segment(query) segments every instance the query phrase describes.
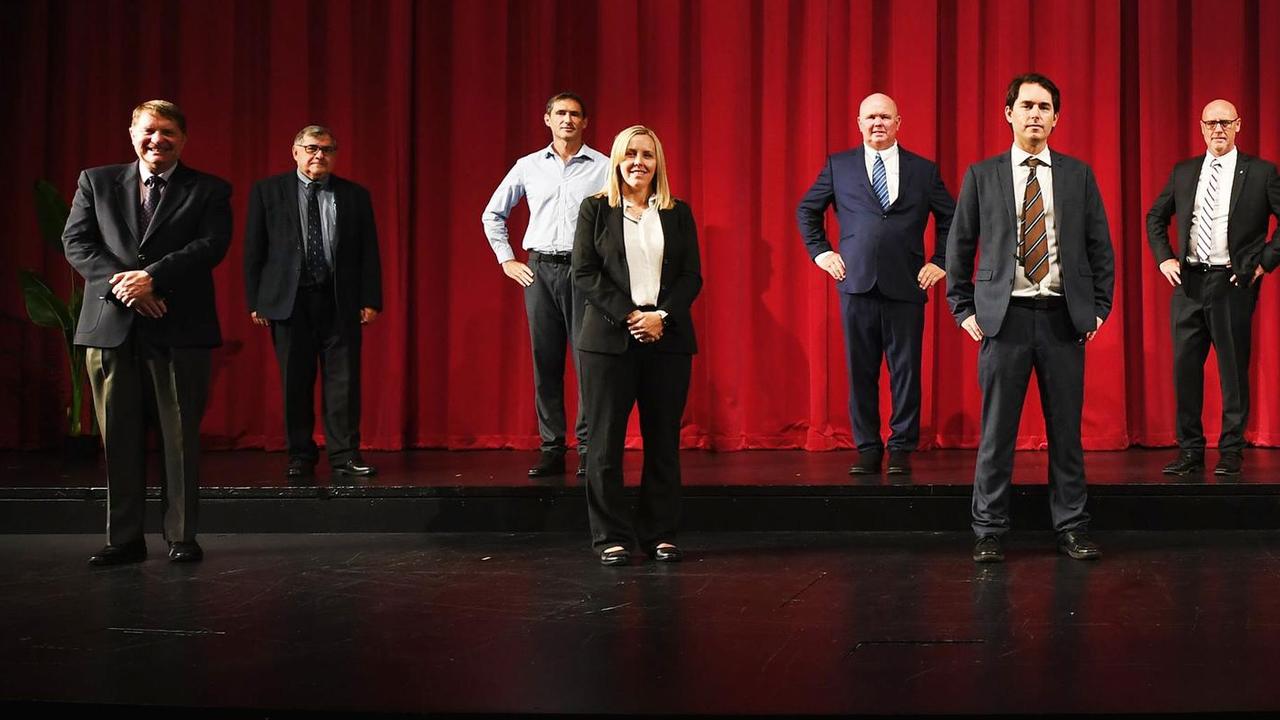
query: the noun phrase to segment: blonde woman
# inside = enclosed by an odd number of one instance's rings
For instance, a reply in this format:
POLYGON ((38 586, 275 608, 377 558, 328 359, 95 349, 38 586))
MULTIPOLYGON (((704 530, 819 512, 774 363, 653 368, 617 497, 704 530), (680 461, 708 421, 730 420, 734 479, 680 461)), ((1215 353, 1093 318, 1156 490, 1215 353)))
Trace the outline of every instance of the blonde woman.
POLYGON ((662 144, 651 129, 637 124, 618 133, 611 148, 609 178, 601 192, 581 203, 572 259, 574 283, 588 302, 576 344, 581 355, 584 398, 592 424, 592 442, 588 451, 586 488, 593 548, 604 565, 626 565, 636 545, 658 562, 679 562, 684 555, 675 543, 680 511, 679 434, 697 342, 689 309, 702 285, 695 219, 687 205, 671 196, 662 144), (644 456, 638 507, 633 523, 623 491, 623 453, 628 422, 633 406, 639 410, 644 456))

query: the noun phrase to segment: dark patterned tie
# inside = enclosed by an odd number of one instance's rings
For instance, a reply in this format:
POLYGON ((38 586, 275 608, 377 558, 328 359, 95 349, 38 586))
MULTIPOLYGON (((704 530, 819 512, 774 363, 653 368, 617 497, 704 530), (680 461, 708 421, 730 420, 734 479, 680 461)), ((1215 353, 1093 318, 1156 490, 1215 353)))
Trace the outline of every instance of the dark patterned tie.
POLYGON ((1026 276, 1034 285, 1039 283, 1048 275, 1049 268, 1046 225, 1043 199, 1036 171, 1037 166, 1043 163, 1036 158, 1030 157, 1024 163, 1030 170, 1025 190, 1022 217, 1022 233, 1019 240, 1018 253, 1026 276))
POLYGON ((320 182, 312 182, 307 187, 307 230, 305 256, 307 270, 312 282, 316 284, 322 284, 328 281, 329 269, 324 250, 318 195, 322 185, 320 182))
POLYGON ((880 153, 876 153, 875 162, 873 168, 873 188, 882 207, 886 211, 890 205, 890 196, 887 184, 887 177, 886 166, 880 153))
POLYGON ((160 203, 166 180, 158 175, 151 175, 144 183, 147 188, 147 192, 143 202, 139 216, 139 234, 145 236, 160 203))

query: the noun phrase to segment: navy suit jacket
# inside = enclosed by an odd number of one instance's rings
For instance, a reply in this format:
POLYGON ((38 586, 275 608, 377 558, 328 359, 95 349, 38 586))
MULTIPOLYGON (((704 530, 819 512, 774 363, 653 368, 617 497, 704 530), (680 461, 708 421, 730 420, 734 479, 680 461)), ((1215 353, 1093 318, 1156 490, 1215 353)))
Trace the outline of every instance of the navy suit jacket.
POLYGON ((82 171, 62 239, 68 261, 87 282, 74 341, 77 345, 102 348, 119 347, 134 327, 155 344, 177 347, 214 347, 221 344, 212 271, 228 252, 231 236, 230 185, 224 180, 179 164, 172 175, 152 222, 143 235, 137 226, 140 201, 138 162, 98 167, 82 171), (152 277, 154 292, 165 300, 168 312, 159 319, 146 318, 116 300, 108 280, 114 273, 145 269, 152 277))
POLYGON ((929 262, 945 268, 946 243, 955 203, 944 184, 934 163, 899 146, 899 195, 887 211, 882 208, 869 180, 864 157, 864 144, 856 148, 829 156, 816 181, 802 199, 797 210, 799 229, 812 260, 825 251, 834 250, 825 231, 825 210, 834 203, 840 228, 839 252, 846 267, 846 277, 836 285, 841 292, 852 294, 865 293, 875 288, 884 296, 896 300, 923 303, 928 295, 917 284, 918 271, 925 264, 924 235, 930 211, 936 219, 936 249, 929 262))
MULTIPOLYGON (((1010 150, 969 166, 964 178, 948 243, 947 296, 957 325, 973 314, 985 336, 995 336, 1003 324, 1015 282, 1017 242, 1018 210, 1015 206, 1010 150)), ((1105 320, 1111 311, 1114 287, 1114 258, 1106 215, 1094 174, 1088 164, 1052 150, 1052 174, 1055 232, 1063 293, 1074 328, 1082 335, 1097 329, 1097 318, 1105 320)))

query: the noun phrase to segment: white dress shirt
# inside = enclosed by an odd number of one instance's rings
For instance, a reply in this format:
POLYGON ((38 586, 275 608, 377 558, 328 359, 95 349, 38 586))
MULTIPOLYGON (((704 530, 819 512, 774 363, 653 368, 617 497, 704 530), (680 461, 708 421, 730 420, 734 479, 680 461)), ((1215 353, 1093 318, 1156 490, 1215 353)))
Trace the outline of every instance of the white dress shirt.
POLYGON ((637 221, 627 210, 635 205, 623 199, 623 219, 624 243, 628 267, 632 301, 638 306, 656 306, 658 301, 665 240, 655 196, 651 196, 641 217, 637 221))
MULTIPOLYGON (((1015 276, 1012 297, 1049 297, 1062 295, 1061 270, 1056 239, 1056 218, 1054 208, 1052 160, 1050 151, 1047 146, 1035 156, 1041 163, 1036 172, 1042 195, 1045 219, 1047 251, 1049 262, 1049 273, 1038 283, 1032 283, 1027 277, 1021 262, 1015 262, 1015 276)), ((1030 167, 1022 164, 1031 155, 1014 144, 1011 150, 1014 206, 1017 219, 1017 235, 1014 239, 1014 254, 1022 231, 1022 216, 1026 185, 1030 175, 1030 167)))
POLYGON ((1231 264, 1227 237, 1230 202, 1238 156, 1238 149, 1233 147, 1231 151, 1220 157, 1214 156, 1211 152, 1207 152, 1198 181, 1193 208, 1198 211, 1206 194, 1213 161, 1217 160, 1222 163, 1218 173, 1218 187, 1216 207, 1209 209, 1208 218, 1201 218, 1198 213, 1193 216, 1191 227, 1191 238, 1185 241, 1189 249, 1188 261, 1193 264, 1198 262, 1196 251, 1196 240, 1200 223, 1209 222, 1211 243, 1210 264, 1223 266, 1231 264))

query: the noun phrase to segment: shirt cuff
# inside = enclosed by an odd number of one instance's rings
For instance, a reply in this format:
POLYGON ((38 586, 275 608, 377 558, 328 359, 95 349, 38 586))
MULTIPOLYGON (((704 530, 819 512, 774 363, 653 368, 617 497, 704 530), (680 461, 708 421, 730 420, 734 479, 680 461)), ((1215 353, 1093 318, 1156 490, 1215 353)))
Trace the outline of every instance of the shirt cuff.
POLYGON ((821 253, 814 257, 814 263, 820 265, 823 259, 835 252, 833 250, 829 250, 821 253))

